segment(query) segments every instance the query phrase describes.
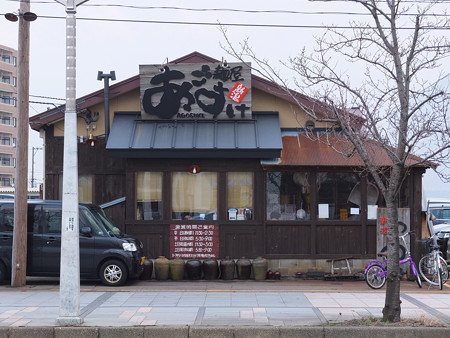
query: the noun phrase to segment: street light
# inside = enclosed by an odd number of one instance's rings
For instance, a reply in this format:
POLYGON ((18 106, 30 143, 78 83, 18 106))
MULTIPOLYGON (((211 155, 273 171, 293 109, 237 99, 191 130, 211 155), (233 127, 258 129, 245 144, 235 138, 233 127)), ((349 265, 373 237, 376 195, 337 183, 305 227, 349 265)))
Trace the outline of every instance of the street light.
POLYGON ((26 21, 31 22, 36 20, 37 19, 37 15, 35 13, 31 12, 26 12, 22 14, 7 13, 4 15, 7 20, 10 21, 14 22, 18 21, 19 17, 21 17, 26 21))
POLYGON ((62 224, 61 247, 60 276, 60 313, 56 321, 60 325, 79 325, 84 321, 80 315, 80 268, 79 245, 79 222, 78 199, 78 160, 76 98, 76 7, 89 0, 54 0, 66 7, 66 107, 64 123, 63 193, 62 204, 62 224))

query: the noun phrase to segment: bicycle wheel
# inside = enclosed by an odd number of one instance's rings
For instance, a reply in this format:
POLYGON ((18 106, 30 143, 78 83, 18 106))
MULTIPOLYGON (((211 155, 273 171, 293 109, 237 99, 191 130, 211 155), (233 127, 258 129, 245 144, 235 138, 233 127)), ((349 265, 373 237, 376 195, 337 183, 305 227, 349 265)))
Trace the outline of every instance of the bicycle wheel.
POLYGON ((440 290, 444 289, 443 288, 443 284, 442 275, 443 271, 441 267, 438 267, 438 272, 439 272, 437 276, 437 282, 440 290))
POLYGON ((444 285, 449 279, 449 273, 448 266, 444 258, 442 257, 440 257, 441 261, 442 272, 441 277, 442 275, 442 281, 444 285))
POLYGON ((366 271, 365 275, 365 279, 368 286, 374 289, 379 289, 383 287, 386 281, 386 273, 382 266, 378 265, 373 265, 366 271))
POLYGON ((415 278, 416 282, 420 289, 421 287, 422 289, 422 282, 419 274, 418 272, 415 276, 415 278))
POLYGON ((419 272, 423 279, 431 285, 439 286, 444 283, 448 280, 448 271, 446 263, 444 259, 439 256, 440 261, 443 269, 439 269, 439 265, 435 261, 433 252, 422 257, 419 263, 419 272))

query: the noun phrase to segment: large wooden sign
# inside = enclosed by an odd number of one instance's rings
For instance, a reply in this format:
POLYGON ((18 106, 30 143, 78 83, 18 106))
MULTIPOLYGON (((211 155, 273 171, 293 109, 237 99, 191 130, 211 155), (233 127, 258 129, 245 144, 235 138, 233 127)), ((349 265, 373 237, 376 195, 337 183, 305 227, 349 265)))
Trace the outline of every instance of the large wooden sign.
POLYGON ((248 119, 252 118, 251 103, 251 71, 249 65, 242 63, 232 63, 228 64, 216 63, 206 63, 204 64, 168 64, 164 66, 158 65, 140 65, 140 82, 141 114, 143 119, 248 119))
POLYGON ((214 258, 218 258, 219 254, 219 226, 217 225, 206 224, 196 225, 172 224, 170 227, 170 254, 171 258, 178 258, 187 259, 196 258, 201 259, 214 258))

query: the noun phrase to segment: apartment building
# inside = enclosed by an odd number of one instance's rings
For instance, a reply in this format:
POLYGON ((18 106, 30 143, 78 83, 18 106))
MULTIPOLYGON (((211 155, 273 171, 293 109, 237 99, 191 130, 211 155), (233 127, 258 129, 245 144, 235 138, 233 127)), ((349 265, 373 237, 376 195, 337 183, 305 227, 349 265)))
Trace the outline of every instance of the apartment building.
POLYGON ((13 186, 15 178, 16 145, 17 133, 17 117, 18 113, 17 106, 17 50, 1 45, 0 46, 0 188, 13 186))

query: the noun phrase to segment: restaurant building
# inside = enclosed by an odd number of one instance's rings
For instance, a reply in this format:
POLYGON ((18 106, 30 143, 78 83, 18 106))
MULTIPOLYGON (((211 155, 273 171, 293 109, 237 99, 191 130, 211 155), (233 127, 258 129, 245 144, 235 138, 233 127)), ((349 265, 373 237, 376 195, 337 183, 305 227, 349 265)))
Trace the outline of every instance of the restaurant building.
MULTIPOLYGON (((364 174, 362 163, 357 154, 347 158, 319 139, 342 140, 339 125, 314 101, 293 91, 290 96, 275 84, 252 74, 249 66, 242 63, 225 63, 195 52, 163 65, 141 65, 136 76, 109 86, 109 105, 105 105, 105 89, 77 99, 78 116, 79 192, 80 201, 101 204, 117 200, 106 211, 122 230, 141 239, 148 257, 155 258, 161 255, 172 258, 254 258, 261 256, 270 260, 270 266, 285 275, 293 275, 297 272, 330 270, 326 259, 350 256, 355 267, 361 267, 368 258, 373 258, 381 242, 377 222, 385 202, 370 177, 364 174), (298 107, 298 100, 306 107, 317 108, 315 119, 298 107)), ((45 172, 44 195, 47 200, 62 198, 64 111, 63 105, 30 118, 31 128, 41 132, 45 146, 45 172)), ((421 230, 421 183, 426 167, 416 167, 411 170, 403 186, 398 207, 405 211, 407 229, 421 230)), ((380 165, 390 164, 382 154, 377 159, 380 165)), ((416 245, 412 245, 413 252, 418 252, 416 245)))

